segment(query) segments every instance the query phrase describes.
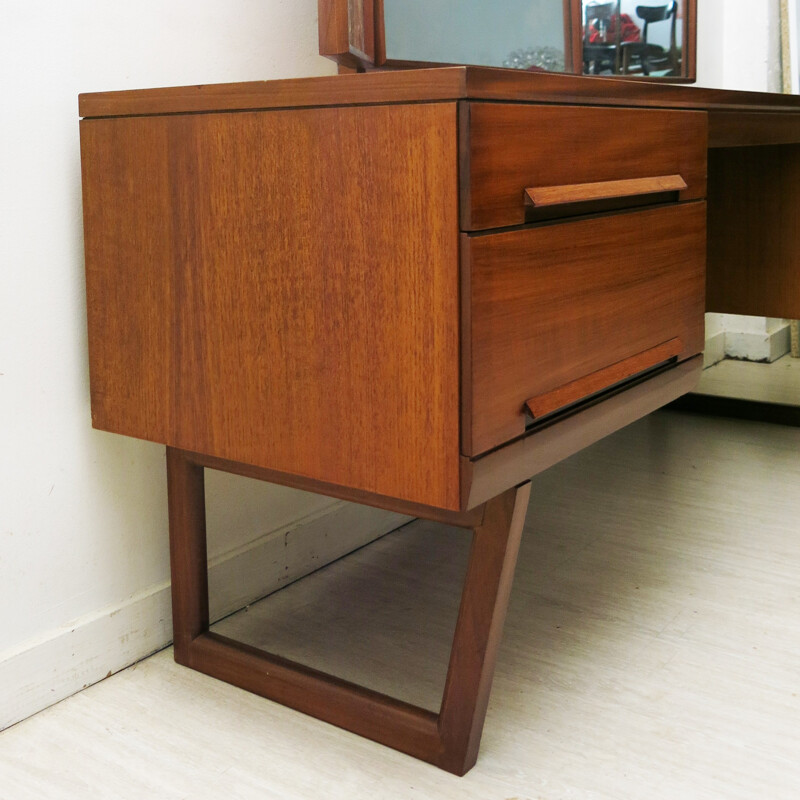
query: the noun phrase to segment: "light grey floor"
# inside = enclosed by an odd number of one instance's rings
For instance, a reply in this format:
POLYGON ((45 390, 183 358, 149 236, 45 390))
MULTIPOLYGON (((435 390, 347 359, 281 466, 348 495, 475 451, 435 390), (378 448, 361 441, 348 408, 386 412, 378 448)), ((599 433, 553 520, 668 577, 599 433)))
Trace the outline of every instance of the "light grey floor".
POLYGON ((770 364, 758 363, 728 359, 721 361, 703 372, 698 389, 698 393, 726 397, 736 397, 761 402, 768 402, 789 405, 800 405, 800 359, 786 355, 770 364))
MULTIPOLYGON (((461 780, 392 751, 175 665, 168 650, 0 734, 0 799, 5 800, 96 798, 349 798, 409 798, 675 800, 797 800, 800 787, 800 430, 660 411, 536 478, 478 764, 461 780)), ((463 533, 415 522, 221 624, 218 628, 422 703, 433 704, 441 683, 466 552, 463 533)))

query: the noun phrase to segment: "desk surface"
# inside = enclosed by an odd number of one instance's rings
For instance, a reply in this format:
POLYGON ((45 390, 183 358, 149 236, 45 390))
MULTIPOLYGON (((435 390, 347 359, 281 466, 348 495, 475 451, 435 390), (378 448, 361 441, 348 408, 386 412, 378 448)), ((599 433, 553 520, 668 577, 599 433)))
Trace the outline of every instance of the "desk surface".
POLYGON ((712 89, 614 78, 537 73, 506 69, 459 66, 399 71, 376 71, 368 73, 306 78, 92 93, 79 95, 79 112, 82 117, 116 116, 331 105, 352 105, 388 102, 419 102, 464 99, 542 103, 648 107, 718 111, 738 111, 783 113, 800 112, 800 96, 712 89))

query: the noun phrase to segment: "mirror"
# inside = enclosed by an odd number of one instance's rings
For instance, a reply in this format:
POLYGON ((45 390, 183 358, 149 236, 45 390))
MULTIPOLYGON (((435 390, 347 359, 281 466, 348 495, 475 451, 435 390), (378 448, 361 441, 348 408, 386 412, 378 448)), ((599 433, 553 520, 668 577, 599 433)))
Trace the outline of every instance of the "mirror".
POLYGON ((594 74, 654 77, 672 79, 687 77, 685 70, 684 43, 688 41, 686 0, 581 0, 582 57, 579 70, 584 74, 594 74))
POLYGON ((532 66, 559 72, 565 71, 564 44, 564 13, 562 0, 505 0, 500 14, 497 4, 480 0, 383 0, 387 59, 397 61, 464 63, 498 67, 528 68, 532 66))
POLYGON ((506 0, 501 4, 483 0, 319 0, 320 52, 337 60, 340 64, 358 69, 419 67, 440 64, 467 64, 537 71, 561 72, 683 82, 695 79, 696 13, 695 0, 506 0))

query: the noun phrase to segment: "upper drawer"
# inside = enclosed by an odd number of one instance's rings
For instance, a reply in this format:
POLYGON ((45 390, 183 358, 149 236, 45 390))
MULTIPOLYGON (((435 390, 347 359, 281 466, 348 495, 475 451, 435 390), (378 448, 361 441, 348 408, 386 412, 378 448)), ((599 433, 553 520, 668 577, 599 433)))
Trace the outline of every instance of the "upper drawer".
MULTIPOLYGON (((642 179, 681 178, 687 187, 678 193, 681 200, 704 198, 706 191, 707 118, 705 112, 530 105, 472 102, 463 104, 461 111, 461 226, 463 230, 477 230, 522 224, 526 218, 526 190, 614 181, 627 182, 610 190, 631 194, 631 204, 642 179)), ((565 197, 575 194, 568 191, 560 194, 565 197)))

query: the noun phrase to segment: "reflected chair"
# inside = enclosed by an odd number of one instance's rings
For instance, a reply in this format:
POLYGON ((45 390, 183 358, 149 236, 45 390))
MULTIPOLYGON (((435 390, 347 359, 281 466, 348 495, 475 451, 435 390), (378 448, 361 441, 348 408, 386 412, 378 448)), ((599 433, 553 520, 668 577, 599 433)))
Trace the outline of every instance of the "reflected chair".
POLYGON ((680 54, 677 44, 676 34, 677 24, 677 1, 658 6, 636 6, 636 14, 644 23, 641 42, 625 42, 621 44, 622 64, 622 73, 627 74, 642 74, 648 77, 654 70, 666 76, 676 76, 680 74, 680 54), (648 37, 650 24, 671 21, 670 43, 668 49, 660 45, 650 43, 648 37))
POLYGON ((609 71, 614 74, 619 74, 621 63, 620 47, 621 43, 620 4, 618 0, 611 2, 590 2, 584 4, 584 21, 583 52, 584 74, 599 74, 609 71), (612 41, 608 41, 610 37, 614 37, 612 41))

